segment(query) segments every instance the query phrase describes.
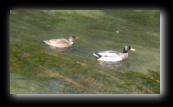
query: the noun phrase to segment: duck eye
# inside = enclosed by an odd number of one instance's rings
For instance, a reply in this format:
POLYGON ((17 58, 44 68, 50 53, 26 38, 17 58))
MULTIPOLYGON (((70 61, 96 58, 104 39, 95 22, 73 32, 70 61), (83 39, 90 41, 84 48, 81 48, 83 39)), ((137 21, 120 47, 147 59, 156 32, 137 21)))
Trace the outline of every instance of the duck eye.
POLYGON ((129 49, 131 49, 131 46, 129 46, 129 49))

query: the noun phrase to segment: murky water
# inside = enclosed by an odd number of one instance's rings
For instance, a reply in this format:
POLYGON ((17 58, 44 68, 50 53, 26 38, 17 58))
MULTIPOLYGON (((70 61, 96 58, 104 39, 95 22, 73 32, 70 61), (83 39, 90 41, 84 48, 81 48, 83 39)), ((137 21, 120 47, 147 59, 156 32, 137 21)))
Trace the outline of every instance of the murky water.
MULTIPOLYGON (((107 83, 115 80, 116 72, 125 72, 132 71, 144 73, 149 69, 160 72, 160 15, 159 11, 151 11, 119 10, 94 10, 96 11, 88 10, 84 11, 84 10, 79 11, 75 10, 71 11, 60 11, 56 10, 48 11, 18 10, 12 10, 10 13, 10 81, 10 93, 13 94, 61 94, 68 93, 72 94, 85 93, 112 93, 105 90, 114 90, 105 88, 107 83), (124 45, 130 45, 137 50, 134 52, 129 52, 129 56, 127 60, 116 63, 99 63, 93 55, 94 52, 110 50, 114 50, 122 52, 124 45), (79 37, 73 46, 64 50, 52 49, 43 42, 43 40, 55 38, 67 38, 74 34, 79 37), (112 77, 112 80, 107 79, 112 77), (104 77, 105 74, 108 78, 104 77)), ((120 93, 131 93, 125 89, 124 87, 120 93)), ((117 81, 123 81, 118 79, 117 81)), ((120 89, 118 89, 117 94, 120 89)))

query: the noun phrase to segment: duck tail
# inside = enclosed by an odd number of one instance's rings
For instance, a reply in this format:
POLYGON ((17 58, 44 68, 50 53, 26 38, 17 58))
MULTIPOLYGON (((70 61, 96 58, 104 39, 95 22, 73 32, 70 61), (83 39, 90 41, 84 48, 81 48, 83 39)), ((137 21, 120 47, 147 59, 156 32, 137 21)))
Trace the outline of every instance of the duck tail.
POLYGON ((97 53, 93 53, 94 56, 98 59, 102 57, 101 55, 97 53))
POLYGON ((49 44, 47 40, 43 40, 44 43, 49 44))

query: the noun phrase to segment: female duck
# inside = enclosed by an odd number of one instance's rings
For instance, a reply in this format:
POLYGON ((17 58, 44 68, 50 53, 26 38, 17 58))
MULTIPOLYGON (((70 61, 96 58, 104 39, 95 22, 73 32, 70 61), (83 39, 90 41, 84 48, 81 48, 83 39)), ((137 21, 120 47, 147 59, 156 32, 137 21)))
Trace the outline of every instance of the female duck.
POLYGON ((52 46, 50 47, 59 48, 65 48, 70 46, 74 44, 74 40, 78 38, 79 37, 72 35, 74 36, 69 37, 69 40, 63 38, 59 39, 53 39, 47 40, 43 40, 46 44, 52 46))
POLYGON ((130 46, 124 46, 123 51, 123 53, 122 53, 115 51, 104 51, 96 53, 93 53, 93 54, 97 59, 99 61, 110 61, 115 62, 124 60, 128 58, 128 52, 129 50, 134 51, 136 50, 134 49, 130 46))

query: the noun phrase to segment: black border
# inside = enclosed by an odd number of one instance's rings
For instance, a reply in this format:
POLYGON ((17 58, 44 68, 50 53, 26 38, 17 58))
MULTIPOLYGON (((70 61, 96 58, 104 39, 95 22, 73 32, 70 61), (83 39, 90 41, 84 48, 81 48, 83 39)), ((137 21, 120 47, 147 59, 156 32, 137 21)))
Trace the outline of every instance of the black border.
MULTIPOLYGON (((134 2, 123 4, 125 2, 124 0, 122 4, 117 4, 117 1, 106 3, 102 2, 103 4, 97 3, 102 1, 99 1, 95 3, 89 2, 88 6, 85 1, 79 2, 82 4, 77 3, 76 5, 74 1, 68 1, 67 0, 68 4, 64 3, 64 4, 56 2, 49 2, 44 4, 39 2, 32 2, 31 5, 28 1, 24 1, 18 2, 11 1, 2 7, 4 8, 0 10, 3 17, 4 26, 2 27, 6 29, 1 32, 5 33, 3 35, 3 41, 1 46, 1 50, 6 50, 0 53, 3 61, 1 64, 6 64, 2 66, 3 70, 1 72, 3 71, 3 75, 1 75, 1 81, 3 85, 1 88, 2 90, 1 95, 3 95, 3 100, 9 102, 18 104, 24 102, 38 102, 42 103, 51 102, 59 103, 64 102, 78 102, 76 103, 83 102, 97 102, 101 104, 101 103, 106 102, 126 104, 125 102, 137 104, 142 102, 147 103, 163 104, 164 101, 170 102, 168 95, 169 95, 171 91, 167 91, 171 88, 167 88, 169 82, 168 81, 168 74, 164 74, 168 72, 167 63, 167 58, 165 54, 167 45, 165 45, 169 43, 167 38, 168 37, 164 35, 168 35, 167 30, 168 30, 167 26, 168 22, 168 12, 169 8, 167 6, 163 6, 163 4, 158 5, 154 3, 146 4, 141 1, 140 0, 140 4, 135 4, 135 7, 133 3, 134 2), (161 33, 160 37, 161 43, 161 59, 160 63, 161 67, 161 75, 163 75, 163 77, 161 77, 161 81, 165 81, 166 82, 161 82, 161 88, 160 95, 139 95, 135 96, 131 95, 118 95, 114 96, 110 95, 79 95, 61 95, 57 96, 51 95, 10 95, 9 80, 9 66, 10 68, 9 59, 9 48, 10 50, 9 44, 9 40, 10 36, 9 33, 10 29, 9 28, 10 24, 9 19, 10 15, 10 10, 14 10, 12 9, 38 9, 45 10, 58 9, 63 10, 61 9, 70 10, 90 10, 111 9, 136 9, 140 10, 147 9, 151 9, 160 10, 161 12, 161 33)), ((67 104, 69 103, 64 103, 67 104)))

